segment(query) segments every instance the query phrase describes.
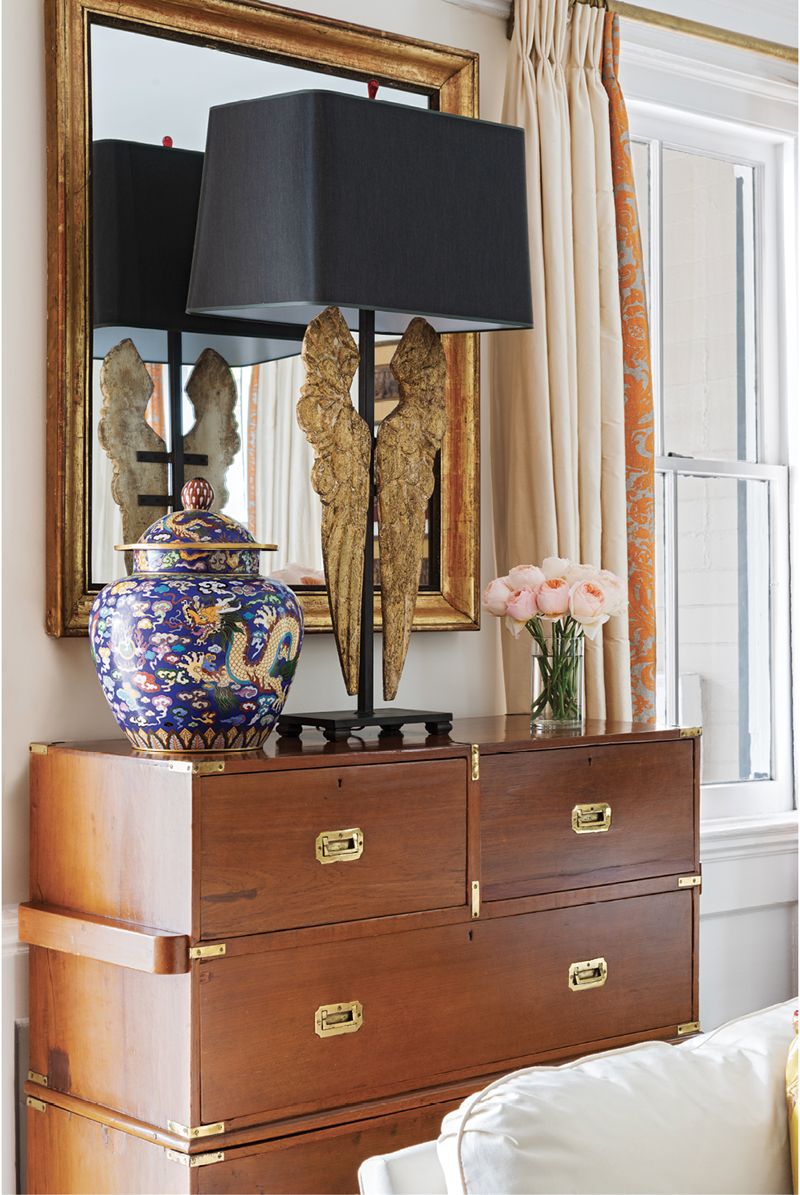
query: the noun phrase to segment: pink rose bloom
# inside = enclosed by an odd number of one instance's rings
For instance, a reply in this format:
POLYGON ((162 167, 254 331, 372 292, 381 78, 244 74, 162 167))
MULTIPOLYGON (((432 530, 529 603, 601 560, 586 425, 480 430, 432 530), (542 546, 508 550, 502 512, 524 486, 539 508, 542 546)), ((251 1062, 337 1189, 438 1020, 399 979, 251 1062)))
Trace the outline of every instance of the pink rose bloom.
POLYGON ((537 593, 537 605, 540 613, 549 618, 557 618, 567 613, 570 606, 570 589, 565 580, 558 578, 552 578, 545 581, 537 593))
POLYGON ((623 613, 627 606, 627 590, 622 580, 610 570, 602 569, 598 574, 596 583, 604 590, 606 597, 606 612, 610 617, 623 613))
POLYGON ((545 580, 545 575, 541 569, 533 565, 518 565, 511 569, 506 580, 510 587, 515 590, 537 590, 545 580))
POLYGON ((597 582, 599 571, 595 566, 586 564, 577 563, 569 566, 565 577, 571 587, 583 581, 597 582))
POLYGON ((565 578, 571 565, 569 559, 552 556, 544 559, 542 566, 542 570, 546 579, 565 578))
POLYGON ((512 596, 514 591, 506 582, 505 578, 496 578, 486 588, 482 597, 482 606, 490 613, 496 616, 505 616, 508 601, 512 596))
POLYGON ((601 625, 607 621, 609 616, 606 610, 606 596, 600 585, 590 580, 578 581, 571 587, 569 604, 572 617, 581 624, 587 637, 594 640, 601 625))
POLYGON ((515 591, 507 604, 507 615, 517 622, 524 624, 531 618, 538 614, 537 601, 537 596, 534 591, 527 589, 515 591))

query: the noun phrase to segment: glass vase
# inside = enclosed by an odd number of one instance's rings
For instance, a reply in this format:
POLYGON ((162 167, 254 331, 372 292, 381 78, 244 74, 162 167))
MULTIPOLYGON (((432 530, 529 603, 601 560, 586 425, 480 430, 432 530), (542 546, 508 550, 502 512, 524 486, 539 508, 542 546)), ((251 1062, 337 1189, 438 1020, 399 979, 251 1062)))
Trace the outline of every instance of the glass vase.
POLYGON ((584 695, 583 671, 584 661, 584 635, 566 634, 557 622, 548 636, 541 636, 532 642, 531 677, 531 732, 540 732, 577 729, 582 728, 584 717, 583 709, 584 695))

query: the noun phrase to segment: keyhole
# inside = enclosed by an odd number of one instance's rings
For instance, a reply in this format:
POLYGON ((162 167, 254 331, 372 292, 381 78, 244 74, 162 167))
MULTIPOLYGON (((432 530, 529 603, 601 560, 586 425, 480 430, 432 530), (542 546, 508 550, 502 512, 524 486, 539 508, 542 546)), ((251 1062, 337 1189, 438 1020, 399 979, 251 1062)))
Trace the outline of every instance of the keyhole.
POLYGON ((340 789, 342 786, 342 778, 340 777, 338 778, 337 779, 337 784, 340 789))

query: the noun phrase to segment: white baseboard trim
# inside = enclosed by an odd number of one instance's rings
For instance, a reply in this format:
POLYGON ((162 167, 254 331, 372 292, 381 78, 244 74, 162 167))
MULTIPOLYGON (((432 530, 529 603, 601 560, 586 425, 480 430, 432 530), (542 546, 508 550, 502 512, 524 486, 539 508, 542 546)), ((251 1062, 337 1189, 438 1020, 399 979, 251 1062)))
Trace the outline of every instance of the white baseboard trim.
POLYGON ((27 945, 19 941, 18 933, 18 904, 9 904, 2 907, 2 951, 4 961, 20 954, 27 953, 27 945))
POLYGON ((789 813, 759 817, 744 817, 707 820, 701 824, 700 839, 700 853, 701 863, 723 862, 738 859, 798 853, 798 813, 794 811, 789 813))

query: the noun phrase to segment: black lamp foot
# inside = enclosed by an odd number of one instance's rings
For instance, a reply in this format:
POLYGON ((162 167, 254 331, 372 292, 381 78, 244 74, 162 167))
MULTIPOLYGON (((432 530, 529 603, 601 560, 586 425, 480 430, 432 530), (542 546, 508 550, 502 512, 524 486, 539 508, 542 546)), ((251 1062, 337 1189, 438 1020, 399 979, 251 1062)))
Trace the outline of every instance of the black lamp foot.
POLYGON ((447 712, 411 710, 389 707, 369 714, 357 711, 316 712, 281 716, 277 724, 277 732, 280 737, 297 738, 305 727, 313 727, 322 731, 324 737, 331 742, 344 741, 352 735, 367 727, 379 727, 381 739, 401 735, 403 725, 424 724, 428 735, 448 735, 452 729, 452 714, 447 712))

